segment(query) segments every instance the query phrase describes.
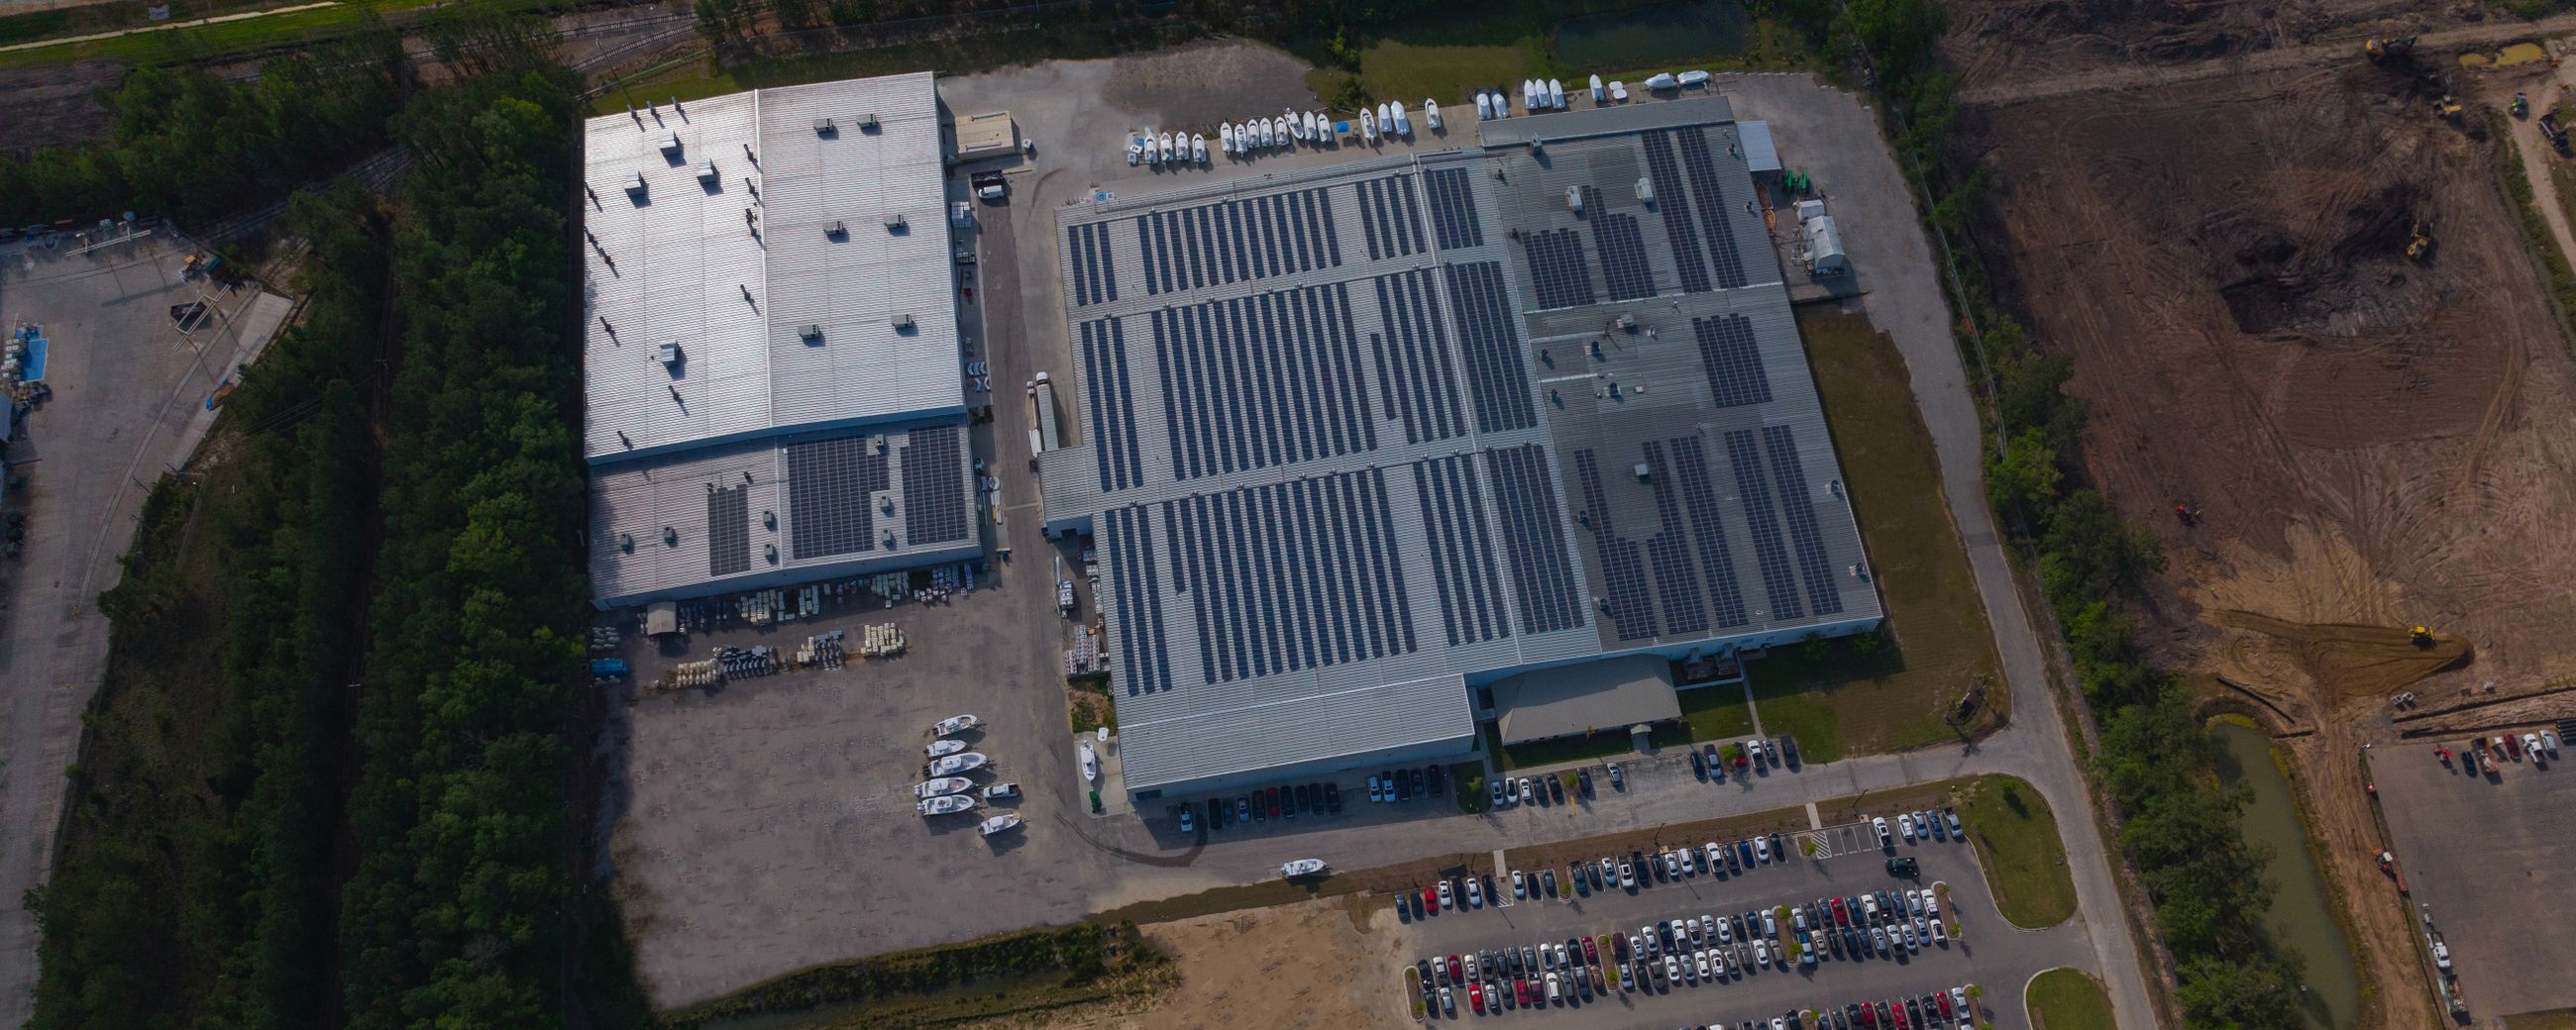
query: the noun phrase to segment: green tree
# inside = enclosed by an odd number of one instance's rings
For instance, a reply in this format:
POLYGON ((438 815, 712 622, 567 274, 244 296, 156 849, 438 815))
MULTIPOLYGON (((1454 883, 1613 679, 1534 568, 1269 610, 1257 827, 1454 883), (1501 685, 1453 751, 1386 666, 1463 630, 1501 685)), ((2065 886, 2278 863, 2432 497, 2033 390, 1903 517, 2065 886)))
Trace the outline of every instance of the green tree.
POLYGON ((2031 429, 2009 439, 2001 451, 1990 456, 1986 476, 1990 502, 2009 524, 2019 526, 2029 525, 2056 502, 2061 474, 2056 452, 2039 429, 2031 429))

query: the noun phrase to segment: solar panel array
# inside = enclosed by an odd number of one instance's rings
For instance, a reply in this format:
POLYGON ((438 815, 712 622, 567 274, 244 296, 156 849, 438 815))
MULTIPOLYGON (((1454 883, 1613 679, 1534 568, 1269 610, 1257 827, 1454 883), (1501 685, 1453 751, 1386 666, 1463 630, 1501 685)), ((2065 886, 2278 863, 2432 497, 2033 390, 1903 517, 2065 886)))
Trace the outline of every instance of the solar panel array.
POLYGON ((1751 429, 1725 432, 1725 442, 1770 605, 1769 618, 1776 622, 1804 617, 1805 612, 1785 550, 1777 509, 1762 470, 1762 464, 1751 429))
POLYGON ((1218 683, 1413 653, 1417 648, 1382 469, 1369 469, 1181 498, 1163 505, 1177 512, 1179 578, 1191 584, 1204 683, 1218 683))
POLYGON ((1428 536, 1447 644, 1452 647, 1501 638, 1509 633, 1491 535, 1477 488, 1474 463, 1468 454, 1422 460, 1413 464, 1418 502, 1428 536))
POLYGON ((1148 292, 1155 295, 1339 266, 1341 259, 1329 198, 1322 187, 1141 214, 1134 222, 1148 292))
POLYGON ((748 487, 736 486, 711 489, 707 495, 706 512, 709 540, 709 576, 724 576, 747 572, 751 566, 748 524, 748 487))
POLYGON ((1513 325, 1514 315, 1499 262, 1445 265, 1450 304, 1473 387, 1479 432, 1490 433, 1533 426, 1537 423, 1527 373, 1513 325))
POLYGON ((1565 540, 1564 525, 1549 472, 1551 464, 1543 447, 1532 444, 1511 448, 1484 451, 1490 499, 1501 519, 1523 635, 1581 627, 1584 623, 1584 603, 1565 540))
POLYGON ((1610 300, 1627 300, 1653 296, 1655 285, 1646 254, 1637 218, 1633 214, 1608 212, 1602 209, 1599 188, 1587 186, 1584 190, 1595 243, 1610 300))
POLYGON ((1660 130, 1643 133, 1641 139, 1646 155, 1656 205, 1662 216, 1666 236, 1675 253, 1675 262, 1685 293, 1709 292, 1713 287, 1696 229, 1691 220, 1690 204, 1668 134, 1660 130))
POLYGON ((1115 301, 1117 293, 1109 225, 1102 223, 1074 225, 1067 232, 1067 244, 1071 259, 1071 281, 1076 307, 1115 301))
POLYGON ((1601 481, 1594 452, 1587 448, 1574 453, 1578 479, 1584 494, 1586 508, 1607 595, 1614 632, 1620 640, 1651 638, 1658 634, 1656 617, 1647 587, 1643 557, 1638 542, 1617 535, 1613 514, 1601 481))
POLYGON ((1692 199, 1706 234, 1710 257, 1715 267, 1717 286, 1733 290, 1746 285, 1746 274, 1729 225, 1729 214, 1705 133, 1698 129, 1686 129, 1673 132, 1695 195, 1692 199))
POLYGON ((888 456, 860 435, 786 445, 788 502, 791 513, 790 550, 799 559, 864 552, 876 548, 872 495, 887 488, 890 482, 888 456))
POLYGON ((1386 335, 1372 334, 1370 344, 1376 359, 1382 405, 1392 416, 1403 420, 1407 444, 1465 436, 1464 407, 1453 385, 1451 355, 1443 320, 1436 310, 1435 283, 1428 269, 1377 277, 1373 282, 1386 335))
POLYGON ((1540 310, 1591 305, 1597 300, 1578 232, 1572 228, 1526 232, 1523 239, 1540 310))
POLYGON ((1367 402, 1363 361, 1355 336, 1345 283, 1163 309, 1152 314, 1175 479, 1187 479, 1347 454, 1376 448, 1375 421, 1367 402))
POLYGON ((1730 315, 1693 319, 1693 326, 1714 403, 1721 408, 1766 403, 1773 399, 1749 319, 1741 315, 1730 315))
POLYGON ((1397 174, 1355 183, 1370 258, 1374 260, 1421 253, 1427 246, 1417 198, 1411 187, 1411 174, 1397 174))
POLYGON ((1437 242, 1441 250, 1457 250, 1481 246, 1484 240, 1469 185, 1469 173, 1462 168, 1428 170, 1423 175, 1433 215, 1437 242))
POLYGON ((1151 536, 1151 523, 1141 505, 1103 511, 1102 518, 1110 560, 1110 587, 1112 610, 1121 617, 1115 639, 1117 665, 1115 675, 1130 696, 1172 690, 1168 645, 1162 629, 1162 599, 1157 589, 1156 552, 1151 536))
POLYGON ((1732 552, 1719 507, 1719 498, 1711 484, 1702 442, 1696 435, 1673 438, 1670 442, 1672 476, 1686 506, 1694 543, 1698 548, 1701 568, 1720 628, 1733 628, 1748 624, 1750 620, 1734 570, 1732 552))
POLYGON ((1141 454, 1135 436, 1134 400, 1129 376, 1122 321, 1113 318, 1081 323, 1079 333, 1093 450, 1098 464, 1102 490, 1112 490, 1136 486, 1143 481, 1141 454))
POLYGON ((960 426, 944 426, 912 430, 901 457, 906 544, 913 546, 963 540, 971 535, 967 504, 968 491, 961 462, 960 426))
POLYGON ((1768 426, 1763 429, 1765 447, 1768 452, 1797 563, 1806 584, 1811 610, 1819 615, 1836 614, 1842 611, 1835 575, 1823 544, 1818 520, 1800 463, 1792 431, 1787 426, 1768 426))
POLYGON ((1706 632, 1709 625, 1705 601, 1692 570, 1680 506, 1662 446, 1654 441, 1645 441, 1642 449, 1651 473, 1647 482, 1653 495, 1658 517, 1658 531, 1645 542, 1647 556, 1668 633, 1694 635, 1706 632))

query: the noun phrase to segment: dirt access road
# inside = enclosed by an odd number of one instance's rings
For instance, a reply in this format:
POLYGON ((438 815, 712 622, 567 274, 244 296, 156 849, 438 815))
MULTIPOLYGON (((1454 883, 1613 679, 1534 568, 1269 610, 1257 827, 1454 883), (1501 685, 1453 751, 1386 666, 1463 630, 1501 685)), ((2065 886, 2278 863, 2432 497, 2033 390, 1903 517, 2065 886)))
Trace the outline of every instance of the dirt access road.
POLYGON ((2529 38, 2532 25, 2439 24, 2415 14, 2419 65, 2366 63, 2359 42, 2398 12, 2385 3, 2208 4, 2165 11, 2166 21, 2019 0, 1954 4, 1949 51, 1976 98, 1956 152, 2000 173, 1992 204, 1973 228, 1998 288, 2048 347, 2076 361, 2070 391, 2090 402, 2089 472, 2124 515, 2158 531, 2169 559, 2139 636, 2163 664, 2215 676, 2285 737, 2377 993, 2373 1026, 2422 1027, 2431 1019, 2404 909, 2368 858, 2377 841, 2354 753, 2366 741, 2397 739, 2389 695, 2409 689, 2435 707, 2535 694, 2576 667, 2576 645, 2562 629, 2576 619, 2576 533, 2560 515, 2576 497, 2576 370, 2509 201, 2493 183, 2494 146, 2476 112, 2455 127, 2432 115, 2426 73, 2457 67, 2438 40, 2529 38), (2417 221, 2431 224, 2439 242, 2430 262, 2409 262, 2403 251, 2417 221), (2420 622, 2443 633, 2437 648, 2415 653, 2404 628, 2420 622), (2177 502, 2201 509, 2195 526, 2174 517, 2177 502))

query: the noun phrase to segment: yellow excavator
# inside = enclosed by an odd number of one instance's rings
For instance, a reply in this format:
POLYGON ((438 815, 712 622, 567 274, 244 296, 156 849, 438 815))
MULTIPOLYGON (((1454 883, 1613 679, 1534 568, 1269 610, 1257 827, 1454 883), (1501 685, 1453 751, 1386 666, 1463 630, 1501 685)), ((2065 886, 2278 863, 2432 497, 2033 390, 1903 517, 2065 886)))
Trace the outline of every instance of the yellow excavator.
POLYGON ((2434 643, 2434 636, 2429 627, 2422 625, 2414 625, 2411 630, 2411 640, 2415 647, 2422 648, 2430 648, 2434 643))
POLYGON ((2401 57, 2410 54, 2416 43, 2416 36, 2379 36, 2373 35, 2366 40, 2364 48, 2366 57, 2375 64, 2392 57, 2401 57))
POLYGON ((2428 259, 2435 243, 2429 232, 2429 224, 2419 221, 2412 227, 2410 240, 2406 248, 2406 254, 2409 259, 2420 262, 2428 259))

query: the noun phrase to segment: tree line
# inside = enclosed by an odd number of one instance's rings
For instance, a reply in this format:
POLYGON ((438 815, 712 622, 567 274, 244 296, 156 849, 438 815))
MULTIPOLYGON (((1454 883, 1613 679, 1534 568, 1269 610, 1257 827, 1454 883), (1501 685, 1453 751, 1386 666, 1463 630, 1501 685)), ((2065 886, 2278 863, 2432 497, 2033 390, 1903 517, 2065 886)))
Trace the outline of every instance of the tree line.
POLYGON ((2245 840, 2238 817, 2248 799, 2243 788, 2223 786, 2214 774, 2213 747, 2185 686, 2169 672, 2151 665, 2135 645, 2132 612, 2143 600, 2143 578, 2164 567, 2160 544, 2149 530, 2124 522, 2086 476, 2082 439, 2087 406, 2065 392, 2073 362, 2031 338, 1988 289, 1962 225, 1981 199, 1990 172, 1955 166, 1943 145, 1956 123, 1958 78, 1940 66, 1935 48, 1948 22, 1935 0, 1767 0, 1766 6, 1822 43, 1869 62, 1876 92, 1899 121, 1889 127, 1902 161, 1940 192, 1923 214, 1953 247, 1968 316, 1985 330, 1960 344, 1990 363, 1986 411, 2003 442, 1985 456, 1986 483, 1992 508, 2014 540, 2036 554, 2043 591, 2063 630, 2078 680, 2101 733, 2090 772, 2121 815, 2116 843, 2137 871, 2176 980, 2175 998, 2187 1026, 2216 1030, 2294 1030, 2304 1024, 2297 999, 2303 958, 2269 934, 2263 922, 2273 888, 2260 874, 2269 855, 2245 840))
POLYGON ((582 463, 572 433, 579 416, 578 309, 567 223, 580 99, 578 79, 540 51, 484 56, 487 71, 413 95, 382 131, 418 154, 417 166, 385 200, 350 191, 297 199, 290 217, 312 246, 305 317, 245 373, 216 439, 239 443, 197 486, 174 478, 155 491, 156 523, 103 606, 114 627, 113 661, 144 686, 111 679, 99 710, 114 713, 140 689, 162 690, 145 731, 101 718, 97 767, 78 770, 69 832, 53 882, 29 897, 44 933, 34 1029, 647 1026, 651 1016, 623 965, 578 954, 565 925, 585 905, 567 859, 573 685, 583 679, 582 463), (156 644, 156 633, 218 646, 220 684, 186 688, 197 652, 156 644), (221 547, 168 545, 204 531, 221 547))

